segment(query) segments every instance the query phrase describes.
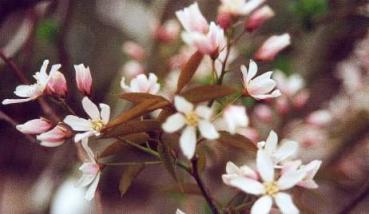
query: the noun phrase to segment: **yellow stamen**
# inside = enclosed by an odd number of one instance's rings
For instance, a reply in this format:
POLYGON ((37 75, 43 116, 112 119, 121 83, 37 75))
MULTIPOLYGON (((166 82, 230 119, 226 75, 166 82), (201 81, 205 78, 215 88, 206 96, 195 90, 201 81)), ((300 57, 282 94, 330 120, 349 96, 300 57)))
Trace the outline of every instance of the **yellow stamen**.
POLYGON ((189 126, 197 126, 199 119, 198 115, 194 112, 190 112, 185 115, 186 124, 189 126))
POLYGON ((273 181, 274 182, 268 182, 264 183, 265 193, 270 196, 273 196, 280 191, 279 190, 277 183, 273 181))
POLYGON ((104 124, 102 120, 96 120, 91 122, 92 129, 98 132, 102 131, 101 130, 104 126, 104 124))

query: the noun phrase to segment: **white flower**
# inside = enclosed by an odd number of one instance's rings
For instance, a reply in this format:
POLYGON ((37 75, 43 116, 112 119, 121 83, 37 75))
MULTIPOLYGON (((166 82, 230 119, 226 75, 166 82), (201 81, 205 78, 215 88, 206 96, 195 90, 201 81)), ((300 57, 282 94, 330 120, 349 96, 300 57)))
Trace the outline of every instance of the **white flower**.
POLYGON ((88 161, 83 163, 79 169, 83 174, 82 175, 77 184, 78 187, 88 187, 85 197, 86 200, 90 200, 94 197, 100 178, 101 172, 99 164, 98 165, 96 161, 93 153, 91 149, 88 145, 88 140, 87 138, 82 140, 82 145, 86 152, 89 160, 88 161))
POLYGON ((212 115, 212 111, 209 107, 202 105, 197 106, 194 110, 194 105, 186 100, 185 98, 178 96, 174 97, 174 104, 178 112, 172 115, 164 122, 162 126, 163 130, 169 133, 175 132, 179 130, 185 126, 180 137, 180 147, 184 155, 190 160, 194 155, 197 141, 196 131, 198 127, 201 135, 202 136, 207 139, 215 139, 219 137, 219 134, 212 123, 210 121, 212 115))
POLYGON ((5 105, 10 104, 27 102, 33 100, 34 100, 43 95, 46 91, 50 77, 56 73, 60 69, 61 65, 59 64, 53 65, 51 68, 50 75, 47 74, 46 71, 49 61, 50 60, 44 60, 43 64, 39 72, 36 72, 34 76, 32 76, 36 79, 36 83, 29 85, 18 85, 13 93, 22 98, 18 99, 6 99, 2 101, 2 104, 5 105))
POLYGON ((83 133, 76 134, 74 140, 78 142, 83 139, 94 135, 99 137, 101 129, 108 123, 110 116, 110 108, 107 104, 100 103, 101 113, 98 108, 87 96, 82 99, 82 105, 85 111, 91 119, 86 119, 82 118, 72 115, 68 115, 64 120, 65 123, 70 126, 73 130, 78 131, 83 131, 83 133))
POLYGON ((281 95, 281 92, 277 89, 275 89, 276 85, 276 82, 272 79, 271 78, 272 73, 271 71, 264 73, 258 77, 254 78, 257 72, 257 64, 252 60, 250 60, 249 66, 248 70, 243 64, 241 67, 241 71, 243 75, 243 85, 245 89, 245 94, 246 94, 250 95, 256 99, 264 99, 277 97, 281 95))
POLYGON ((187 32, 193 32, 206 33, 208 30, 208 23, 204 16, 202 14, 198 6, 197 2, 194 3, 188 7, 187 7, 182 10, 176 12, 176 15, 182 25, 187 32))
POLYGON ((160 86, 158 82, 157 83, 158 79, 156 75, 152 73, 149 73, 149 77, 147 78, 145 74, 141 74, 137 75, 134 79, 131 80, 130 85, 131 86, 126 85, 124 76, 123 78, 122 76, 121 83, 121 87, 124 91, 129 92, 136 92, 145 93, 156 94, 160 91, 160 86))
POLYGON ((239 16, 243 15, 247 15, 250 13, 263 3, 266 0, 221 0, 222 3, 219 9, 220 12, 223 13, 228 13, 234 15, 239 15, 239 16))
POLYGON ((186 214, 186 213, 179 209, 177 209, 176 212, 176 214, 186 214))
POLYGON ((255 54, 255 58, 258 60, 265 61, 270 61, 274 59, 278 53, 288 46, 290 45, 290 35, 287 33, 280 35, 275 35, 268 38, 257 51, 255 54))
POLYGON ((217 58, 220 49, 221 50, 224 46, 225 48, 226 41, 223 29, 217 25, 213 22, 210 23, 209 31, 205 34, 206 33, 196 32, 183 32, 182 34, 182 38, 188 45, 196 47, 201 53, 210 55, 213 58, 217 58))
POLYGON ((276 71, 275 73, 274 71, 273 77, 277 83, 277 86, 280 91, 284 94, 291 97, 297 94, 305 85, 304 79, 298 74, 293 74, 287 77, 282 71, 276 71))
POLYGON ((33 119, 26 122, 27 123, 17 125, 16 128, 19 131, 25 134, 39 134, 43 133, 47 131, 52 127, 52 123, 48 120, 42 117, 38 119, 33 119))
POLYGON ((226 130, 232 134, 235 134, 238 130, 239 128, 243 128, 247 127, 249 123, 249 119, 246 113, 246 109, 244 106, 236 105, 231 105, 229 106, 228 106, 224 109, 223 118, 222 118, 226 126, 226 130))
POLYGON ((261 178, 261 182, 257 180, 249 178, 245 176, 235 176, 231 179, 227 178, 228 174, 223 175, 223 179, 226 184, 237 188, 249 194, 260 196, 258 200, 253 205, 251 209, 251 214, 266 214, 270 212, 273 202, 274 201, 281 212, 287 214, 292 214, 299 213, 298 208, 294 204, 290 195, 282 191, 292 188, 301 181, 305 177, 306 173, 304 170, 291 170, 281 175, 277 180, 276 178, 274 166, 272 159, 265 151, 261 150, 257 154, 257 170, 261 178))
POLYGON ((278 137, 276 133, 272 130, 267 138, 266 141, 262 141, 258 143, 258 145, 259 151, 263 151, 272 158, 274 165, 278 165, 279 163, 284 161, 296 154, 298 149, 298 143, 294 141, 290 140, 286 140, 286 139, 282 140, 281 144, 278 146, 278 137))
POLYGON ((292 170, 297 170, 299 169, 305 171, 306 174, 304 178, 296 185, 309 189, 314 189, 318 188, 318 184, 314 181, 314 178, 320 167, 323 161, 319 160, 315 160, 305 165, 302 165, 302 163, 299 159, 294 161, 289 161, 283 164, 282 169, 282 174, 292 170))
POLYGON ((246 165, 239 167, 232 162, 230 160, 226 165, 226 174, 222 175, 222 180, 223 178, 224 183, 229 184, 232 180, 233 179, 239 177, 239 176, 249 178, 256 180, 260 178, 259 177, 256 171, 255 171, 246 165))

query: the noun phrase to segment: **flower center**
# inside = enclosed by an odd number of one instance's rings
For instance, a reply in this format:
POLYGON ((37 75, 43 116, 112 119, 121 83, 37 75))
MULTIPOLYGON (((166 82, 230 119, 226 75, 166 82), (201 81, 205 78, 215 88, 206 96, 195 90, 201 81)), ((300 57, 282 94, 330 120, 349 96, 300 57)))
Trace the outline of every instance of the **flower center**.
POLYGON ((91 121, 91 125, 92 129, 98 132, 100 132, 103 127, 104 127, 104 124, 102 120, 93 120, 95 121, 91 121))
POLYGON ((279 190, 277 183, 273 181, 274 182, 268 182, 264 183, 264 186, 266 194, 270 196, 273 196, 280 191, 279 190))
POLYGON ((186 123, 189 126, 196 126, 198 123, 199 119, 198 115, 194 112, 190 112, 185 115, 186 123))

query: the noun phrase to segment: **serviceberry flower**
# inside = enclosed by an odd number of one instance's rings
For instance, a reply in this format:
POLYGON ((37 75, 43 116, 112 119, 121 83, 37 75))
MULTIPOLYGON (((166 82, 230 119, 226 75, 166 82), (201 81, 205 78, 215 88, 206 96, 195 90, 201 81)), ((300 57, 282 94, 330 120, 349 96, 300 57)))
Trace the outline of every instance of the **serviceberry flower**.
POLYGON ((67 85, 66 80, 64 76, 61 72, 57 71, 52 71, 51 73, 50 71, 49 79, 47 87, 47 92, 50 94, 54 94, 61 97, 65 97, 67 93, 67 85))
POLYGON ((233 176, 227 173, 222 176, 225 184, 239 189, 249 194, 260 196, 251 208, 251 214, 265 214, 270 212, 273 202, 274 201, 281 212, 287 214, 292 214, 299 213, 298 208, 294 204, 290 195, 284 192, 283 191, 291 188, 298 184, 306 175, 306 171, 301 169, 297 170, 290 170, 283 174, 277 179, 272 158, 263 150, 259 150, 257 153, 256 165, 257 171, 261 178, 261 181, 242 175, 237 175, 233 173, 233 176))
POLYGON ((176 12, 176 15, 178 19, 186 31, 189 32, 207 33, 208 31, 208 23, 204 16, 202 14, 197 3, 198 2, 196 2, 191 5, 187 7, 182 10, 176 12))
POLYGON ((269 134, 266 140, 267 141, 262 141, 257 144, 258 145, 258 149, 259 151, 263 151, 268 155, 270 156, 275 166, 278 166, 278 164, 290 158, 297 153, 298 147, 298 143, 294 141, 285 139, 281 141, 280 145, 278 147, 278 137, 276 133, 272 130, 269 134))
POLYGON ((39 72, 36 72, 34 76, 32 76, 36 79, 36 83, 29 85, 21 85, 17 86, 14 92, 14 94, 22 98, 17 99, 6 99, 2 101, 3 105, 26 102, 34 100, 48 92, 47 90, 48 88, 48 84, 51 77, 56 74, 58 77, 53 79, 50 90, 52 92, 54 92, 53 87, 57 85, 59 87, 60 85, 63 90, 64 88, 63 83, 58 82, 61 81, 65 81, 65 78, 61 78, 60 75, 62 73, 57 73, 61 66, 60 64, 52 65, 50 72, 50 74, 47 74, 46 70, 49 63, 49 60, 44 60, 44 61, 39 72))
POLYGON ((179 141, 181 150, 186 157, 190 159, 194 156, 197 140, 196 132, 197 128, 199 129, 201 136, 207 139, 213 140, 218 138, 219 134, 212 123, 210 122, 212 114, 212 110, 208 107, 204 105, 200 105, 195 108, 194 109, 194 105, 181 96, 176 96, 174 99, 174 103, 175 107, 178 112, 168 117, 166 121, 163 123, 162 127, 165 132, 172 133, 177 131, 185 127, 183 130, 179 141))
POLYGON ((51 128, 52 127, 52 123, 48 120, 46 118, 40 117, 42 118, 30 120, 23 124, 20 124, 16 126, 16 129, 21 132, 25 134, 39 134, 45 132, 51 128))
POLYGON ((74 66, 76 73, 76 81, 78 90, 83 94, 87 96, 91 95, 92 85, 92 78, 91 73, 89 67, 86 67, 82 64, 78 64, 80 65, 74 65, 74 66))
POLYGON ((242 16, 247 15, 257 8, 258 7, 263 3, 266 1, 264 0, 221 0, 221 4, 222 3, 219 8, 219 13, 226 13, 230 14, 234 16, 242 16))
POLYGON ((230 105, 225 108, 223 112, 223 116, 221 121, 225 126, 225 131, 226 129, 229 133, 234 134, 240 129, 238 128, 243 128, 247 127, 249 123, 249 119, 246 113, 246 109, 244 106, 236 105, 230 105))
POLYGON ((278 89, 274 88, 276 87, 276 82, 272 79, 271 78, 272 73, 274 73, 270 71, 265 73, 255 78, 254 78, 257 72, 257 64, 252 60, 250 60, 249 66, 248 70, 244 65, 241 66, 241 70, 243 77, 244 94, 249 95, 259 100, 277 97, 281 95, 281 93, 278 89))
POLYGON ((87 96, 82 99, 82 105, 85 111, 91 119, 86 119, 78 117, 74 115, 69 115, 65 117, 64 122, 65 123, 70 126, 73 130, 78 131, 83 131, 83 133, 79 133, 75 135, 74 140, 76 142, 78 142, 93 135, 98 136, 100 135, 102 130, 108 122, 110 117, 110 108, 107 104, 100 103, 101 113, 98 108, 87 96))
POLYGON ((272 36, 265 41, 255 54, 255 59, 262 61, 270 61, 274 59, 278 53, 288 46, 290 45, 290 36, 288 33, 284 33, 286 34, 272 36))
POLYGON ((245 29, 250 32, 254 31, 255 30, 264 24, 267 20, 271 18, 275 15, 273 10, 268 6, 264 6, 252 13, 245 23, 245 29))
POLYGON ((87 161, 83 163, 79 169, 82 173, 82 175, 77 184, 78 187, 87 187, 88 185, 88 188, 85 195, 85 199, 87 200, 91 200, 94 196, 100 179, 101 173, 100 165, 96 162, 94 155, 91 149, 88 145, 88 139, 86 138, 82 140, 82 145, 86 153, 87 153, 88 159, 87 161))
POLYGON ((55 147, 63 144, 67 138, 71 137, 72 135, 72 133, 70 129, 64 125, 63 124, 59 124, 49 131, 36 136, 37 140, 41 141, 40 145, 47 147, 55 147))
POLYGON ((300 75, 296 74, 293 74, 287 77, 283 72, 278 70, 279 71, 274 72, 273 77, 277 83, 277 86, 281 93, 288 96, 288 97, 292 97, 294 96, 305 87, 305 83, 303 79, 300 75))
POLYGON ((315 182, 314 178, 318 171, 323 161, 319 160, 314 160, 309 163, 303 166, 301 160, 296 160, 294 161, 289 161, 283 164, 282 169, 282 174, 287 172, 291 170, 295 170, 300 169, 305 171, 306 173, 305 177, 296 185, 309 189, 314 189, 318 188, 318 184, 315 182))
POLYGON ((250 178, 255 180, 259 179, 259 176, 256 171, 255 171, 248 166, 246 165, 239 167, 232 162, 230 161, 228 161, 226 165, 226 174, 222 175, 222 178, 226 184, 227 183, 231 181, 231 180, 236 178, 240 176, 250 178))
POLYGON ((153 73, 149 73, 148 79, 145 74, 141 74, 137 75, 134 79, 131 80, 130 85, 131 86, 126 85, 125 81, 125 77, 122 77, 121 82, 121 88, 126 92, 136 92, 145 93, 156 94, 159 92, 160 88, 160 84, 158 83, 158 79, 156 75, 153 73))

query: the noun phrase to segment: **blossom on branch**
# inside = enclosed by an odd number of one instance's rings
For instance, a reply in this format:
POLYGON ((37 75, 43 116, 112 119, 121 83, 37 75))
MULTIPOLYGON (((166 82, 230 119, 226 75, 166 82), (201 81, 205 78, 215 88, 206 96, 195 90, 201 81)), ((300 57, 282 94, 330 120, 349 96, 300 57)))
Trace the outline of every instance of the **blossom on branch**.
POLYGON ((238 105, 229 105, 223 110, 223 114, 222 118, 217 121, 220 128, 225 130, 232 134, 233 134, 237 133, 240 129, 241 128, 245 128, 247 127, 249 123, 249 119, 246 113, 246 109, 244 106, 238 105))
POLYGON ((264 99, 277 97, 281 95, 281 94, 280 90, 275 88, 276 86, 276 82, 272 79, 271 78, 272 72, 271 71, 264 73, 256 78, 255 76, 257 72, 257 64, 252 60, 250 60, 249 66, 248 70, 244 65, 241 66, 241 70, 243 77, 244 94, 249 95, 259 100, 264 99))
POLYGON ((270 61, 274 59, 278 53, 288 46, 290 45, 290 36, 288 33, 284 33, 286 34, 272 36, 265 41, 255 54, 255 59, 263 61, 270 61))
POLYGON ((153 73, 149 73, 149 74, 148 78, 145 74, 140 74, 130 81, 130 86, 128 86, 125 82, 125 77, 122 77, 120 84, 122 89, 126 92, 132 93, 133 92, 145 93, 156 94, 159 92, 160 88, 160 84, 158 83, 158 79, 156 75, 153 73))
POLYGON ((197 136, 196 132, 198 128, 202 137, 212 140, 218 138, 219 134, 210 120, 212 115, 212 110, 208 107, 204 105, 200 105, 195 108, 193 104, 188 101, 184 98, 177 95, 174 99, 174 103, 175 107, 178 112, 168 117, 166 121, 163 123, 162 127, 165 132, 172 133, 177 131, 185 127, 182 132, 179 141, 181 150, 186 157, 190 159, 194 156, 196 147, 197 140, 197 136))
POLYGON ((34 78, 36 79, 36 83, 29 85, 20 85, 15 88, 14 94, 22 98, 16 99, 6 99, 2 101, 3 105, 26 102, 34 100, 41 96, 45 94, 52 93, 57 93, 57 95, 60 95, 57 89, 61 89, 63 95, 66 90, 65 79, 63 75, 58 71, 61 66, 60 64, 52 65, 49 75, 46 71, 50 60, 44 60, 43 64, 41 67, 40 71, 35 73, 34 78), (49 86, 49 81, 51 82, 49 86))
POLYGON ((230 14, 234 16, 244 16, 249 14, 263 3, 266 1, 264 0, 221 0, 221 4, 222 3, 219 8, 219 13, 225 13, 230 14))
POLYGON ((202 14, 197 3, 198 2, 196 2, 191 5, 187 7, 182 10, 176 12, 176 15, 178 19, 184 28, 187 32, 193 32, 204 33, 208 32, 208 27, 209 29, 208 23, 204 16, 202 14))
POLYGON ((78 142, 93 135, 98 136, 100 135, 102 130, 108 122, 110 117, 110 108, 107 104, 100 103, 100 107, 101 111, 100 112, 98 108, 87 96, 82 99, 82 105, 85 111, 88 115, 90 119, 86 119, 78 117, 74 115, 69 115, 65 117, 64 122, 65 123, 70 126, 73 130, 78 131, 83 131, 83 133, 79 133, 75 135, 74 140, 76 142, 78 142))
POLYGON ((39 134, 44 132, 50 129, 52 126, 51 122, 45 118, 41 117, 42 118, 30 120, 23 124, 20 124, 16 126, 16 129, 21 132, 25 134, 39 134))
POLYGON ((89 67, 86 67, 82 64, 78 64, 80 65, 74 65, 74 66, 76 73, 76 81, 78 90, 83 94, 87 96, 88 96, 91 94, 92 86, 92 78, 91 73, 89 67))
POLYGON ((54 128, 47 132, 46 132, 36 136, 37 140, 41 141, 40 145, 47 147, 55 147, 60 145, 64 143, 66 139, 72 136, 72 133, 70 129, 64 125, 62 124, 58 124, 58 125, 54 127, 54 128))

